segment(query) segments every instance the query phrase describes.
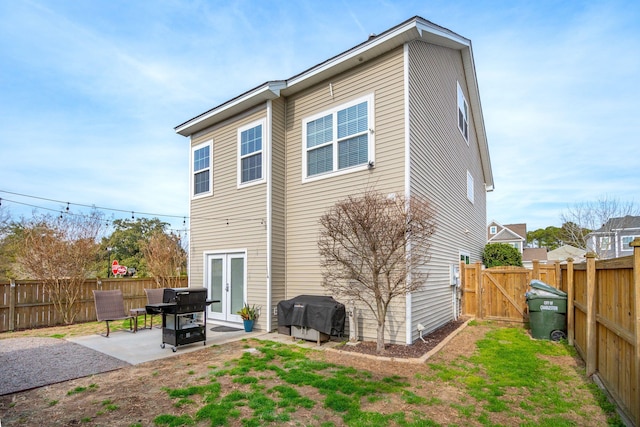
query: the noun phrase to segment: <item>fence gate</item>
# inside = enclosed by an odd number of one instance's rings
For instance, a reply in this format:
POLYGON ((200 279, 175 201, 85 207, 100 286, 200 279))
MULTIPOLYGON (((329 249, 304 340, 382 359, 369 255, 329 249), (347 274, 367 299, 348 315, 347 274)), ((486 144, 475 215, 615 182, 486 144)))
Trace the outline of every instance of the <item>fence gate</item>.
POLYGON ((505 321, 524 322, 526 310, 526 300, 524 295, 528 288, 531 280, 531 270, 519 267, 495 267, 483 271, 481 292, 482 296, 481 300, 480 309, 481 313, 480 318, 505 321))
POLYGON ((559 263, 543 265, 534 260, 533 270, 521 267, 504 266, 484 269, 480 263, 469 265, 461 263, 461 267, 464 293, 463 298, 464 314, 474 316, 479 319, 488 319, 523 323, 528 321, 528 315, 525 294, 529 288, 530 281, 535 278, 556 287, 560 288, 558 281, 560 267, 559 263))

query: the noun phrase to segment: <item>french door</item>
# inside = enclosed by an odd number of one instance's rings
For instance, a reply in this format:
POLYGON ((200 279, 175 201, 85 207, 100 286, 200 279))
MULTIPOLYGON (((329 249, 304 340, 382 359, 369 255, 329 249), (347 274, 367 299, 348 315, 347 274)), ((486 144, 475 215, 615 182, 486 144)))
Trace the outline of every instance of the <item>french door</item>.
POLYGON ((210 304, 208 317, 212 319, 229 322, 236 322, 240 323, 242 319, 237 313, 243 306, 245 298, 246 286, 246 253, 225 253, 223 254, 210 254, 206 256, 208 293, 210 299, 219 301, 220 302, 210 304))

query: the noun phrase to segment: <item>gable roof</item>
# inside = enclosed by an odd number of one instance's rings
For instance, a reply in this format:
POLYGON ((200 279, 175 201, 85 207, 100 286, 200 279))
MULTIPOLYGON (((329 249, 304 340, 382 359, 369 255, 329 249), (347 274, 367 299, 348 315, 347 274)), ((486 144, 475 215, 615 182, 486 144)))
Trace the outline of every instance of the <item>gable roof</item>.
POLYGON ((615 230, 636 229, 640 229, 640 216, 635 216, 627 215, 623 217, 610 218, 600 229, 593 231, 597 233, 600 232, 610 232, 615 230))
POLYGON ((570 245, 564 245, 547 253, 547 260, 555 260, 564 261, 569 257, 575 260, 582 260, 584 257, 587 251, 570 245))
POLYGON ((526 240, 526 223, 520 223, 516 224, 508 224, 503 226, 519 236, 523 239, 526 240))
POLYGON ((504 228, 501 230, 491 238, 490 237, 489 242, 493 242, 495 243, 499 242, 516 241, 523 241, 522 236, 518 235, 508 228, 504 228))
POLYGON ((281 96, 289 96, 302 90, 372 59, 413 40, 421 40, 436 45, 460 51, 469 91, 469 101, 478 142, 486 190, 492 192, 494 185, 493 177, 474 61, 470 40, 420 17, 416 16, 350 49, 304 71, 286 80, 269 81, 215 107, 175 127, 175 132, 185 137, 232 117, 249 108, 281 96))
POLYGON ((522 259, 524 261, 532 261, 534 260, 543 261, 547 260, 548 254, 546 248, 526 248, 523 250, 522 259))

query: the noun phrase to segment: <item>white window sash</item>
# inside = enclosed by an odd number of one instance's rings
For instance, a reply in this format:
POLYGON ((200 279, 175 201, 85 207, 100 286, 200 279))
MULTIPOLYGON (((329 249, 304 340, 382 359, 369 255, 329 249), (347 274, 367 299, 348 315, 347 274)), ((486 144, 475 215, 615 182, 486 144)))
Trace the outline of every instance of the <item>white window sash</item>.
POLYGON ((238 128, 237 133, 237 187, 242 188, 253 185, 263 183, 266 181, 265 174, 265 158, 267 138, 266 137, 266 119, 260 119, 238 128), (242 133, 258 126, 262 126, 262 130, 261 139, 262 143, 260 149, 244 155, 242 155, 242 133), (242 160, 259 154, 261 154, 261 174, 260 178, 252 180, 246 182, 242 182, 242 160))
POLYGON ((192 147, 191 153, 190 172, 190 190, 191 198, 194 199, 212 195, 213 193, 213 140, 209 140, 192 147), (208 191, 195 194, 195 176, 206 171, 209 171, 209 187, 208 191), (209 162, 208 167, 195 170, 195 152, 209 146, 209 162))
POLYGON ((368 163, 375 161, 374 140, 374 98, 373 93, 365 96, 305 118, 302 121, 302 181, 305 182, 313 181, 324 178, 367 169, 368 163), (367 119, 368 125, 366 130, 355 133, 338 139, 338 112, 362 103, 367 101, 367 119), (368 135, 367 142, 368 160, 364 163, 339 169, 339 144, 344 141, 357 138, 363 135, 368 135), (332 140, 312 147, 307 147, 307 124, 329 115, 332 117, 332 140), (332 170, 308 176, 308 157, 309 153, 320 148, 329 146, 333 146, 332 155, 332 170))

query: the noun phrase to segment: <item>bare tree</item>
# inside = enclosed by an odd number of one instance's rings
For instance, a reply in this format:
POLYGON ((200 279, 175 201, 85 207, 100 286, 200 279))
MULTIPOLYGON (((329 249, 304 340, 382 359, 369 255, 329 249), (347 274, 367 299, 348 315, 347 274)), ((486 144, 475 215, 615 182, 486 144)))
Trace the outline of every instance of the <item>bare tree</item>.
POLYGON ((632 202, 623 202, 617 198, 605 195, 594 201, 576 203, 561 214, 563 225, 563 240, 572 244, 582 249, 594 252, 600 258, 607 249, 595 244, 594 235, 609 236, 613 233, 614 228, 624 228, 626 223, 631 217, 640 215, 640 208, 632 202))
POLYGON ((42 281, 46 291, 65 324, 72 324, 79 311, 77 302, 81 294, 81 289, 87 278, 95 274, 96 263, 99 253, 98 237, 104 225, 102 213, 94 212, 87 216, 70 214, 65 214, 55 217, 48 215, 35 216, 30 220, 22 220, 21 242, 16 258, 20 270, 30 278, 42 281))
POLYGON ((435 214, 428 201, 415 196, 408 200, 400 196, 387 196, 368 189, 363 196, 351 196, 337 203, 320 218, 321 229, 319 244, 323 274, 323 286, 332 293, 347 299, 361 302, 371 310, 377 322, 377 353, 383 352, 385 323, 390 303, 394 298, 419 290, 426 282, 427 275, 423 268, 429 259, 430 238, 435 230, 435 214))
POLYGON ((180 281, 180 277, 186 266, 186 252, 183 248, 179 236, 172 233, 168 234, 161 231, 155 231, 147 241, 142 241, 141 246, 148 270, 155 279, 157 287, 175 287, 180 281))

